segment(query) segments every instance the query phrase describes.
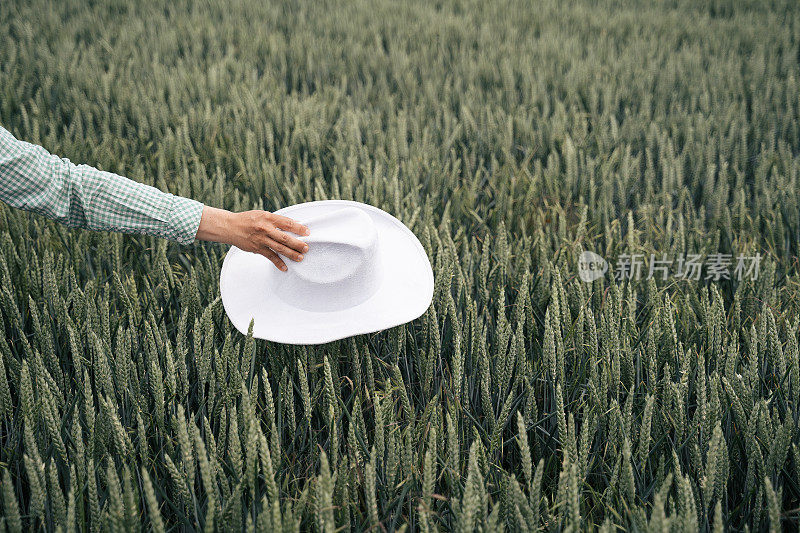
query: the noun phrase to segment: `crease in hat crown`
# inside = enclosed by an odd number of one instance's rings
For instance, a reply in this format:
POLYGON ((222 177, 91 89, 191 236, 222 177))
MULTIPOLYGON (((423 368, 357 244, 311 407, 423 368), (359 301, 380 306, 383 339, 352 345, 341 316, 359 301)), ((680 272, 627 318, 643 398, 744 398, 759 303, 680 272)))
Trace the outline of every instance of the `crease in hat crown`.
POLYGON ((356 306, 370 298, 380 288, 383 277, 378 232, 370 216, 361 209, 349 206, 305 220, 298 220, 309 228, 311 235, 299 238, 310 246, 302 262, 286 261, 288 272, 273 277, 275 294, 290 306, 313 312, 333 312, 356 306))

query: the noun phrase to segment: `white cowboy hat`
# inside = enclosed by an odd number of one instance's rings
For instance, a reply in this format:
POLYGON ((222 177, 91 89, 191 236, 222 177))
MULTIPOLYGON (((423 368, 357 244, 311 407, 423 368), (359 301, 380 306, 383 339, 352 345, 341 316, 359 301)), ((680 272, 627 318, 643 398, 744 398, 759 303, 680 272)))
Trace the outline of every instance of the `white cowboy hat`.
POLYGON ((311 235, 297 238, 309 244, 309 249, 300 263, 283 258, 289 270, 281 272, 264 256, 231 247, 224 260, 220 276, 221 297, 227 315, 238 330, 246 335, 252 318, 254 337, 289 344, 320 344, 360 334, 375 332, 408 322, 422 315, 431 303, 433 291, 433 272, 428 258, 418 239, 402 222, 378 208, 358 202, 339 200, 327 200, 299 204, 280 209, 276 213, 297 220, 309 228, 311 235))

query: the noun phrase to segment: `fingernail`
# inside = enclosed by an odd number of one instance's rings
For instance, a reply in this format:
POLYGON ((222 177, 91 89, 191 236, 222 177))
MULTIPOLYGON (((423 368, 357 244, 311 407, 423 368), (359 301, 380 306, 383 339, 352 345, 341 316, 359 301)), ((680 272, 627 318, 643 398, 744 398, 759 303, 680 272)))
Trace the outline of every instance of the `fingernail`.
POLYGON ((286 270, 287 272, 287 266, 285 265, 281 265, 280 269, 285 272, 286 270))
POLYGON ((304 257, 303 255, 298 255, 297 261, 302 261, 304 257))
POLYGON ((305 236, 310 235, 310 230, 307 228, 305 228, 304 233, 305 236))
POLYGON ((304 253, 308 251, 309 248, 308 245, 304 245, 303 247, 303 251, 304 253))

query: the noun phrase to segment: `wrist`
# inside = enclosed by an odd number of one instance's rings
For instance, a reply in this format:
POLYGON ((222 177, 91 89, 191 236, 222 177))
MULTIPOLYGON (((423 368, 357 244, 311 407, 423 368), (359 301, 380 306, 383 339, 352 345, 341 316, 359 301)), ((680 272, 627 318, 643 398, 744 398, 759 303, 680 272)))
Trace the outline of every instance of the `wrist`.
POLYGON ((229 211, 208 206, 204 206, 196 237, 199 240, 218 242, 228 244, 234 244, 235 238, 235 214, 229 211))

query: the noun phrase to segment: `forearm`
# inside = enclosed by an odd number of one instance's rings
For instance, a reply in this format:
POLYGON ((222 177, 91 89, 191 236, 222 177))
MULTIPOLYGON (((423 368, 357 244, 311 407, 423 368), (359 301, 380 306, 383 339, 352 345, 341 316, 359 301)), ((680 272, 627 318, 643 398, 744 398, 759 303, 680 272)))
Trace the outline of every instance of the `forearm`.
POLYGON ((73 175, 73 184, 80 184, 81 192, 79 196, 81 205, 72 205, 75 212, 83 212, 86 223, 81 225, 90 229, 116 231, 127 233, 145 234, 167 239, 184 244, 191 244, 195 239, 204 205, 194 200, 170 194, 149 185, 137 182, 115 174, 101 171, 84 165, 72 168, 72 173, 80 173, 80 177, 73 175))
POLYGON ((0 200, 12 206, 37 213, 67 225, 96 230, 104 230, 153 235, 186 244, 193 242, 200 222, 203 205, 196 201, 166 193, 154 187, 85 165, 77 165, 51 154, 41 147, 16 139, 6 130, 0 127, 0 200))

